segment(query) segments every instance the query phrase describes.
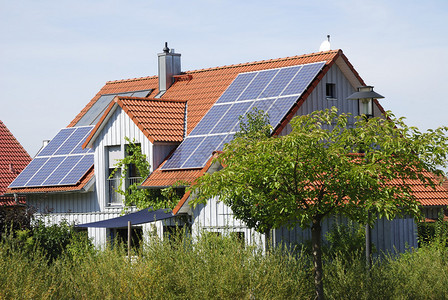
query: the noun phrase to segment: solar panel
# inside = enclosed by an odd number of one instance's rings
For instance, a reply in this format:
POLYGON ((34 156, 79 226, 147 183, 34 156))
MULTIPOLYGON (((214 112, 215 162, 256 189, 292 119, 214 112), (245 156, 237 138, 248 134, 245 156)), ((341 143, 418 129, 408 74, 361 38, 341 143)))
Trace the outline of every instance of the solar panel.
POLYGON ((226 135, 216 135, 214 136, 210 136, 206 137, 198 147, 192 154, 185 162, 182 166, 182 168, 196 168, 201 167, 204 163, 204 158, 208 159, 212 154, 213 151, 218 150, 218 147, 224 139, 226 135))
POLYGON ((275 128, 284 118, 301 95, 324 66, 325 62, 310 64, 239 74, 214 105, 164 165, 161 169, 173 169, 200 168, 204 166, 214 150, 222 150, 225 143, 230 142, 239 127, 239 116, 244 115, 253 107, 268 113, 270 124, 275 128))
POLYGON ((10 186, 13 187, 37 187, 61 185, 73 185, 77 183, 88 170, 92 167, 94 154, 91 149, 82 149, 82 145, 94 126, 88 126, 86 127, 74 127, 61 129, 60 131, 50 142, 22 172, 10 186))
POLYGON ((240 115, 244 115, 247 111, 250 106, 255 102, 251 101, 249 102, 234 103, 232 106, 219 121, 210 133, 212 134, 221 133, 225 133, 230 132, 230 131, 235 125, 238 121, 240 115))
POLYGON ((73 127, 71 128, 66 128, 61 130, 49 143, 39 154, 38 152, 38 156, 49 156, 54 154, 65 140, 77 129, 73 127))
POLYGON ((217 103, 234 102, 243 91, 256 75, 256 73, 245 73, 243 74, 239 74, 237 77, 216 102, 217 103))
POLYGON ((10 187, 21 187, 26 186, 26 184, 32 177, 45 163, 45 162, 50 158, 47 157, 43 158, 36 158, 31 161, 28 165, 16 178, 10 185, 10 187))
POLYGON ((258 95, 262 92, 271 81, 276 74, 277 74, 279 70, 278 69, 274 69, 274 70, 265 71, 263 72, 259 72, 252 82, 250 83, 238 99, 238 101, 257 99, 258 95))
POLYGON ((322 62, 323 63, 318 63, 314 64, 306 65, 301 68, 296 75, 282 93, 282 95, 286 95, 301 94, 308 86, 323 66, 326 63, 322 62))
POLYGON ((208 112, 202 119, 198 125, 194 128, 190 135, 192 136, 199 135, 207 134, 213 129, 216 124, 231 106, 231 104, 224 104, 226 105, 221 105, 213 106, 208 112))
POLYGON ((81 159, 83 155, 77 155, 73 156, 67 156, 64 160, 54 171, 43 183, 42 186, 53 186, 58 185, 61 181, 73 168, 81 159))
POLYGON ((57 156, 59 157, 50 157, 42 167, 34 175, 25 185, 29 187, 34 186, 40 186, 43 182, 55 169, 64 159, 64 157, 63 157, 57 156))
POLYGON ((78 182, 85 173, 92 167, 94 163, 94 159, 93 155, 84 155, 78 162, 70 171, 59 183, 59 185, 70 185, 78 182))
POLYGON ((168 158, 167 162, 164 164, 163 169, 167 169, 178 168, 189 158, 192 153, 202 141, 202 140, 206 138, 201 136, 202 137, 187 137, 179 146, 174 152, 170 158, 168 158))
POLYGON ((281 69, 280 70, 275 77, 269 84, 259 97, 260 98, 264 98, 275 97, 279 96, 291 80, 292 78, 297 72, 301 67, 302 66, 295 66, 297 67, 292 67, 281 69))

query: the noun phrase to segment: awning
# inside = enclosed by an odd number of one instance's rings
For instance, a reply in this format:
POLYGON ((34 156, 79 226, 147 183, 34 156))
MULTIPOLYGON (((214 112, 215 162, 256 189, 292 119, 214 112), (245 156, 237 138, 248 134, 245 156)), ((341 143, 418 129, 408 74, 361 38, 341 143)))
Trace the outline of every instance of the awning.
POLYGON ((131 225, 137 225, 166 219, 174 216, 171 210, 163 209, 156 210, 154 211, 150 209, 144 209, 137 212, 132 213, 122 216, 101 221, 89 223, 84 224, 76 225, 76 227, 90 227, 113 228, 120 228, 128 226, 128 221, 131 221, 131 225))

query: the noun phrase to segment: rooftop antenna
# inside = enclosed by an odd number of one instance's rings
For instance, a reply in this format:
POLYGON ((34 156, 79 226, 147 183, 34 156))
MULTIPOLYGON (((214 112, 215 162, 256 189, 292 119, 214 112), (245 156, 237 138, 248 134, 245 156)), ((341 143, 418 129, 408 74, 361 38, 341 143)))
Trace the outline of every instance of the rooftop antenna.
POLYGON ((320 46, 319 51, 320 52, 327 51, 331 50, 330 39, 330 35, 327 35, 327 40, 323 41, 320 46))

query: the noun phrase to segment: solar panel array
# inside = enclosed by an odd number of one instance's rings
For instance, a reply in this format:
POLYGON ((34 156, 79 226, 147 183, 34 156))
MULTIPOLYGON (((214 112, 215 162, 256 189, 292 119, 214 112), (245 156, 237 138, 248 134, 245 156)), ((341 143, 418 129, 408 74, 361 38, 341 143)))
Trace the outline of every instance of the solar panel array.
POLYGON ((172 169, 203 168, 214 150, 222 150, 224 145, 232 140, 235 132, 239 130, 239 117, 245 114, 255 107, 269 114, 270 126, 276 127, 282 120, 326 63, 324 62, 317 63, 239 74, 190 134, 173 153, 161 169, 165 170, 172 169))
POLYGON ((49 186, 72 185, 77 184, 80 180, 92 166, 94 163, 94 154, 92 149, 82 149, 82 144, 90 133, 94 126, 84 126, 82 127, 74 127, 61 129, 59 132, 19 175, 10 185, 11 188, 26 187, 40 187, 49 186))
POLYGON ((96 125, 104 112, 114 98, 115 96, 136 97, 147 97, 152 90, 142 90, 138 91, 128 92, 123 93, 111 94, 105 94, 100 97, 95 103, 84 115, 77 123, 76 126, 81 126, 96 125))

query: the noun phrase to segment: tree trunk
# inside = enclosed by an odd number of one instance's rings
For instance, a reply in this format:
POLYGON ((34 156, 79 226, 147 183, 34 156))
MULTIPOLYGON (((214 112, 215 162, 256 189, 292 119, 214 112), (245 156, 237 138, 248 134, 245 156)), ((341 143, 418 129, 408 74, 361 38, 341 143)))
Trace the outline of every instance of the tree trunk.
POLYGON ((312 221, 311 233, 312 237, 312 248, 314 271, 314 281, 315 285, 316 299, 320 300, 325 299, 324 295, 323 282, 322 280, 323 276, 322 257, 321 240, 321 218, 315 217, 312 221))

